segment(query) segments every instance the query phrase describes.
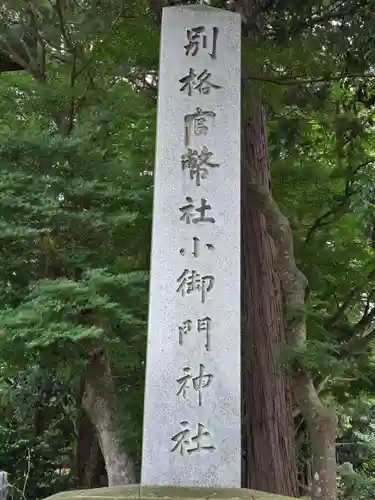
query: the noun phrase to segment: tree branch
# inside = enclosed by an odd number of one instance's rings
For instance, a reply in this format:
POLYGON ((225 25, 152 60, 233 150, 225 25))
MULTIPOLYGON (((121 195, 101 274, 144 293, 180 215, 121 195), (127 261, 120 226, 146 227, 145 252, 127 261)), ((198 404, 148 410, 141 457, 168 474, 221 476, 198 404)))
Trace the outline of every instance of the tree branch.
POLYGON ((76 77, 77 76, 76 71, 76 67, 77 55, 76 50, 75 48, 72 54, 72 64, 70 80, 71 95, 70 102, 70 107, 68 120, 67 131, 67 135, 70 135, 71 131, 72 131, 74 122, 75 114, 75 102, 74 89, 76 77))
POLYGON ((68 49, 72 52, 74 51, 74 45, 72 41, 68 32, 65 27, 65 23, 62 4, 61 5, 61 0, 56 0, 54 7, 57 13, 59 23, 60 27, 61 33, 68 49))
POLYGON ((375 78, 375 73, 352 73, 354 74, 327 75, 319 77, 315 77, 307 78, 302 76, 298 76, 288 77, 290 76, 264 75, 260 76, 254 75, 249 75, 248 78, 250 80, 284 86, 301 85, 305 85, 314 83, 325 82, 330 82, 339 81, 345 79, 354 79, 359 78, 368 79, 375 78))
POLYGON ((317 218, 308 231, 304 244, 305 248, 307 246, 311 239, 313 235, 317 230, 329 225, 340 219, 346 212, 349 207, 349 203, 348 203, 350 195, 338 204, 331 209, 326 212, 321 216, 317 218), (332 215, 332 219, 326 221, 326 219, 332 215))
POLYGON ((355 181, 355 176, 363 167, 367 166, 375 161, 375 158, 370 158, 370 159, 362 163, 353 169, 348 172, 350 175, 347 179, 343 195, 341 197, 341 201, 331 209, 327 211, 321 216, 317 218, 308 231, 305 239, 304 246, 306 247, 310 241, 314 233, 319 229, 326 226, 331 224, 339 219, 346 213, 349 207, 349 201, 352 196, 358 192, 351 189, 355 181), (332 219, 327 221, 326 219, 332 215, 332 219))
POLYGON ((276 252, 276 267, 283 293, 286 309, 286 315, 288 319, 288 324, 286 324, 288 340, 295 345, 303 345, 306 340, 305 305, 305 291, 307 284, 307 279, 297 267, 294 255, 293 240, 292 231, 288 220, 280 211, 277 204, 268 189, 254 184, 250 184, 251 196, 256 197, 266 221, 267 230, 275 244, 276 252))
POLYGON ((314 27, 315 25, 320 24, 339 19, 343 19, 353 15, 357 9, 353 7, 354 8, 346 10, 338 11, 332 11, 328 10, 317 17, 313 15, 310 19, 300 22, 294 26, 292 28, 289 32, 290 35, 300 34, 303 29, 308 28, 314 27))
POLYGON ((375 307, 374 307, 370 310, 369 311, 367 305, 366 308, 365 312, 362 317, 353 328, 354 332, 359 333, 364 331, 372 322, 375 318, 375 307))
MULTIPOLYGON (((338 309, 333 316, 327 319, 324 324, 325 328, 328 329, 332 327, 336 323, 340 320, 356 295, 362 290, 363 282, 351 289, 346 298, 342 304, 338 309)), ((375 268, 373 268, 367 276, 367 281, 372 281, 375 277, 375 268)))
POLYGON ((28 1, 29 8, 29 12, 32 24, 32 28, 37 40, 37 45, 39 42, 40 54, 37 50, 37 56, 39 56, 37 61, 37 65, 41 76, 45 79, 46 57, 46 43, 39 31, 38 27, 37 16, 41 14, 39 12, 36 8, 32 1, 28 1))
MULTIPOLYGON (((108 40, 109 40, 116 25, 121 18, 124 12, 124 8, 122 8, 118 15, 117 15, 110 28, 106 36, 102 42, 102 45, 105 45, 108 40)), ((95 54, 93 49, 91 56, 87 60, 77 72, 76 71, 75 78, 77 78, 95 59, 95 54)))
POLYGON ((369 345, 369 343, 375 339, 375 328, 367 334, 363 336, 356 336, 349 340, 349 341, 345 347, 345 353, 352 355, 358 354, 362 354, 364 349, 369 345))

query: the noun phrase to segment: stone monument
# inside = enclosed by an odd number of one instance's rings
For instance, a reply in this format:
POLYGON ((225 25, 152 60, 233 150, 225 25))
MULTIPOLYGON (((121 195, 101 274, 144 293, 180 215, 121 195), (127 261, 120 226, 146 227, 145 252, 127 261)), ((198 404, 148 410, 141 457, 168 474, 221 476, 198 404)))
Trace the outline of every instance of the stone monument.
POLYGON ((240 16, 231 12, 198 5, 163 8, 154 200, 153 234, 144 423, 143 456, 141 484, 59 493, 48 498, 52 500, 189 500, 294 500, 288 497, 240 488, 241 469, 240 365, 240 16))
POLYGON ((240 487, 241 477, 240 352, 240 47, 241 18, 239 14, 200 5, 165 8, 163 14, 161 44, 152 251, 142 470, 142 485, 167 485, 221 487, 240 487))
POLYGON ((8 473, 4 471, 0 471, 0 500, 7 500, 8 492, 8 473))

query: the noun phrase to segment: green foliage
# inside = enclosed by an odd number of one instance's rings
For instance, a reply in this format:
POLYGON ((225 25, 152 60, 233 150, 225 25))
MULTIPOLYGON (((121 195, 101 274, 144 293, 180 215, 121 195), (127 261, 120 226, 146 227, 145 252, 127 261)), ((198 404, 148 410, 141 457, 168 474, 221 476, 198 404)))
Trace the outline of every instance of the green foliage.
MULTIPOLYGON (((295 252, 298 265, 308 279, 308 294, 304 312, 307 323, 307 343, 297 348, 288 346, 284 350, 283 363, 291 374, 302 368, 312 375, 321 397, 344 407, 346 416, 358 397, 368 404, 374 396, 374 316, 374 261, 375 252, 373 196, 374 162, 373 122, 374 118, 374 78, 369 76, 373 66, 373 2, 306 2, 297 5, 293 0, 269 3, 265 16, 266 22, 257 24, 257 34, 262 40, 255 56, 244 41, 244 68, 249 79, 245 91, 250 97, 254 84, 262 85, 267 111, 273 194, 283 212, 289 219, 293 231, 295 252)), ((356 473, 355 480, 346 478, 344 498, 373 498, 373 466, 372 429, 374 416, 370 411, 364 424, 359 420, 363 412, 357 406, 351 416, 351 430, 340 428, 338 439, 338 461, 352 463, 356 473), (345 441, 350 442, 349 446, 340 445, 345 441)), ((286 310, 286 321, 294 313, 286 310)))
POLYGON ((373 477, 375 473, 375 405, 372 399, 358 399, 349 403, 344 407, 339 408, 339 426, 340 432, 337 441, 337 449, 338 459, 340 463, 350 463, 356 472, 373 477))
POLYGON ((342 361, 339 357, 339 349, 337 345, 333 345, 326 341, 322 342, 316 340, 312 340, 299 347, 286 346, 284 350, 283 361, 284 367, 291 375, 301 369, 307 372, 315 379, 329 377, 333 379, 343 377, 352 369, 351 363, 347 360, 342 361))
MULTIPOLYGON (((153 145, 155 133, 158 29, 154 21, 157 17, 149 1, 58 2, 28 1, 12 0, 1 5, 3 23, 22 22, 38 34, 38 49, 27 62, 24 73, 0 74, 0 357, 3 377, 14 380, 30 366, 37 372, 51 371, 54 384, 61 383, 61 394, 72 386, 67 429, 56 424, 66 411, 50 400, 41 402, 42 414, 51 413, 41 434, 28 425, 36 415, 27 412, 33 392, 43 383, 36 378, 31 385, 21 383, 22 401, 9 400, 9 388, 0 405, 7 425, 0 428, 0 465, 9 471, 7 457, 11 456, 17 488, 22 490, 29 449, 32 457, 27 496, 42 497, 68 485, 52 471, 65 459, 72 466, 76 437, 74 427, 80 407, 80 379, 94 347, 106 346, 118 397, 117 408, 125 446, 139 462, 141 428, 152 198, 153 145), (18 407, 27 414, 18 416, 18 407)), ((310 281, 305 309, 296 313, 306 316, 308 343, 298 348, 286 348, 284 362, 291 371, 304 367, 318 383, 326 381, 323 394, 341 404, 350 415, 350 426, 340 430, 340 438, 362 445, 368 455, 359 457, 357 451, 344 455, 339 445, 339 462, 351 462, 358 473, 373 475, 372 432, 368 431, 375 418, 369 410, 364 430, 360 409, 347 410, 358 395, 371 401, 375 382, 374 347, 374 256, 375 246, 373 108, 368 104, 375 88, 375 79, 366 76, 374 61, 373 1, 359 2, 348 0, 341 2, 285 0, 267 3, 263 23, 243 27, 243 107, 250 100, 254 85, 262 86, 267 112, 273 194, 292 225, 297 263, 310 281), (249 32, 255 29, 261 42, 255 52, 248 40, 249 32), (364 90, 363 102, 358 102, 358 88, 364 90)), ((365 498, 365 482, 357 474, 354 486, 344 477, 345 498, 365 498)), ((286 311, 286 322, 297 312, 286 311)), ((223 9, 222 0, 211 3, 223 9)))
POLYGON ((340 467, 339 469, 338 491, 339 495, 338 498, 341 500, 370 500, 373 498, 373 494, 375 486, 375 480, 363 474, 359 474, 351 470, 347 471, 340 471, 340 467))
MULTIPOLYGON (((15 498, 21 497, 27 473, 26 498, 41 498, 74 485, 78 440, 77 427, 81 406, 83 374, 92 352, 103 345, 109 354, 116 391, 119 417, 125 448, 139 461, 141 432, 152 198, 152 174, 155 110, 154 90, 142 88, 142 72, 153 73, 157 63, 157 29, 149 15, 148 2, 121 2, 115 0, 103 2, 4 2, 1 6, 4 24, 17 20, 37 33, 38 51, 32 53, 23 73, 1 73, 0 100, 0 284, 0 356, 1 374, 12 386, 5 387, 0 409, 5 415, 0 432, 0 466, 10 473, 15 498), (40 395, 46 371, 56 387, 53 401, 40 395), (32 382, 12 383, 32 367, 35 375, 32 382), (64 465, 71 469, 70 476, 59 476, 54 472, 64 465), (40 429, 34 426, 37 417, 44 422, 40 429), (69 404, 59 404, 70 394, 69 404)), ((21 55, 16 44, 5 46, 10 56, 21 55)))
POLYGON ((0 456, 0 469, 9 472, 10 494, 14 498, 39 498, 71 487, 71 476, 58 474, 60 470, 72 462, 74 454, 73 444, 74 436, 74 407, 75 403, 71 388, 68 384, 63 383, 51 374, 38 367, 29 367, 28 372, 19 372, 16 379, 12 380, 8 378, 4 379, 0 393, 1 397, 0 456))

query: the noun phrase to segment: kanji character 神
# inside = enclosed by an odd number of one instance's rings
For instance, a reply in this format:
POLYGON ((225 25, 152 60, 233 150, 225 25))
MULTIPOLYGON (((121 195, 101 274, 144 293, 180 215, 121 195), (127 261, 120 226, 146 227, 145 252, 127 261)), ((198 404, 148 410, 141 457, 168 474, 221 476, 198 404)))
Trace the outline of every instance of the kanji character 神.
POLYGON ((186 400, 186 396, 187 390, 191 388, 195 390, 198 394, 198 403, 200 407, 202 404, 202 389, 208 387, 212 381, 213 375, 204 373, 205 368, 204 365, 200 364, 198 376, 194 377, 191 374, 191 370, 188 366, 183 369, 185 375, 177 380, 177 381, 181 386, 177 393, 178 397, 180 394, 186 400), (191 383, 192 387, 188 384, 191 383))

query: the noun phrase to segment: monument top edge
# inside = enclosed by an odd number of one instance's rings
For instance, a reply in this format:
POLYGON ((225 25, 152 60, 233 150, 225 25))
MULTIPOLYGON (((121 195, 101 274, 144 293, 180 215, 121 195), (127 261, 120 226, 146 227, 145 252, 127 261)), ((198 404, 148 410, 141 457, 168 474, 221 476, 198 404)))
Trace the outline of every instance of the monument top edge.
POLYGON ((163 7, 163 11, 169 10, 169 11, 173 10, 186 11, 205 11, 218 13, 223 14, 227 14, 225 15, 231 14, 234 16, 240 16, 240 14, 226 9, 221 9, 207 5, 199 4, 195 4, 191 5, 181 5, 169 6, 163 7))

